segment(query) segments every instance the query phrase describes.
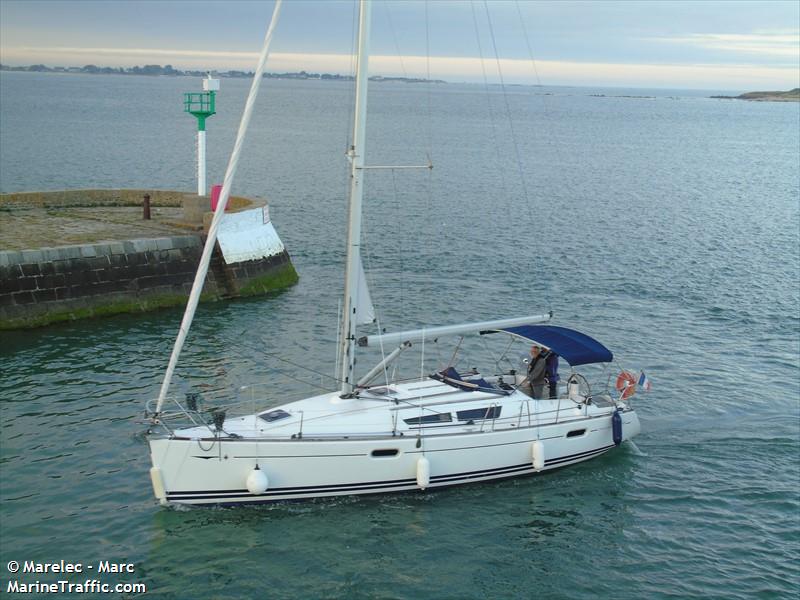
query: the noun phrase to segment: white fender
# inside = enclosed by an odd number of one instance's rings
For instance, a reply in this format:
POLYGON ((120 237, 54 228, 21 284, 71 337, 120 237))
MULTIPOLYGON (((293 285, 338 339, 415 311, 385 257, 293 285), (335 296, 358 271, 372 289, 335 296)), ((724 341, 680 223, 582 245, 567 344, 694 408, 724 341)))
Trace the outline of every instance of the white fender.
POLYGON ((159 467, 153 466, 150 470, 151 481, 155 497, 163 505, 167 504, 165 488, 161 470, 159 467))
POLYGON ((427 458, 423 456, 418 459, 417 464, 416 477, 417 485, 424 490, 430 484, 430 464, 427 458))
POLYGON ((249 492, 254 495, 259 495, 264 493, 268 488, 268 477, 257 465, 248 475, 246 482, 246 486, 249 492))
POLYGON ((532 458, 533 466, 535 471, 539 471, 543 469, 545 461, 545 457, 544 448, 543 442, 537 440, 532 443, 532 458))

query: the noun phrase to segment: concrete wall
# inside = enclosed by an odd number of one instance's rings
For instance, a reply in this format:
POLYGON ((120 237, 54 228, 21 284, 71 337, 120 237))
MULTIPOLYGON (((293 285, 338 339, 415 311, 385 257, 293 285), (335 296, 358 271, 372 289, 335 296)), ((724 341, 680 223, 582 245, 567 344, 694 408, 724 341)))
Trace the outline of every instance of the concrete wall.
MULTIPOLYGON (((198 234, 151 239, 144 239, 18 251, 0 251, 0 329, 34 327, 54 322, 122 312, 135 312, 185 303, 202 253, 203 240, 198 234)), ((203 292, 203 300, 258 294, 296 283, 297 275, 286 252, 264 259, 226 265, 217 247, 203 292)))

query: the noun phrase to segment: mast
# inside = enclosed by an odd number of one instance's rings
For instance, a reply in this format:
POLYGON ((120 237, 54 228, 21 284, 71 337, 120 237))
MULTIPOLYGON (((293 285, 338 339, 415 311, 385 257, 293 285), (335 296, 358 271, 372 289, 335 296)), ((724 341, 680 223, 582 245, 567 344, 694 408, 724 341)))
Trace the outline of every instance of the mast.
POLYGON ((340 346, 342 392, 343 396, 352 394, 354 387, 354 376, 356 333, 356 306, 361 260, 360 253, 364 162, 369 50, 369 32, 371 5, 370 0, 360 0, 359 33, 357 57, 355 111, 354 116, 353 144, 347 153, 351 164, 351 184, 350 189, 346 271, 342 323, 339 342, 340 346))

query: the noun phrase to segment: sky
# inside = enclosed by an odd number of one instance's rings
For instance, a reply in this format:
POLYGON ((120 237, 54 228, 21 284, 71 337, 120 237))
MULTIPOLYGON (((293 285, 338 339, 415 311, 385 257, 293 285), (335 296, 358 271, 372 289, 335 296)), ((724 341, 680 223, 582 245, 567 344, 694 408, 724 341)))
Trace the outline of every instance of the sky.
MULTIPOLYGON (((719 1, 705 0, 540 1, 516 0, 378 0, 374 1, 370 74, 432 78, 450 81, 526 83, 654 88, 732 90, 783 90, 800 87, 800 3, 796 0, 719 1)), ((179 69, 254 70, 274 1, 106 0, 0 0, 0 62, 7 65, 98 66, 170 65, 179 69)), ((355 6, 351 0, 285 0, 266 70, 351 73, 355 6)))

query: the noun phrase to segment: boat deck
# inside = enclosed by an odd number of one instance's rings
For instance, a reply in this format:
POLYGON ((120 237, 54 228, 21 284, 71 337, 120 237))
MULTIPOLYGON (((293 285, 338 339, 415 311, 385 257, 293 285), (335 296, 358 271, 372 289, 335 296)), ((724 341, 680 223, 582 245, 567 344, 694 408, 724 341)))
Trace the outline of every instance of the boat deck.
MULTIPOLYGON (((225 419, 221 437, 266 439, 353 438, 413 435, 445 435, 457 433, 530 427, 610 414, 616 406, 609 396, 597 396, 589 402, 579 404, 568 398, 534 400, 519 390, 506 391, 464 390, 434 379, 371 388, 352 398, 341 398, 339 392, 333 392, 282 405, 252 414, 225 419)), ((204 439, 218 435, 211 424, 201 425, 178 429, 173 432, 175 437, 204 439)))

